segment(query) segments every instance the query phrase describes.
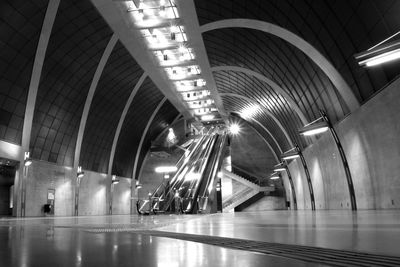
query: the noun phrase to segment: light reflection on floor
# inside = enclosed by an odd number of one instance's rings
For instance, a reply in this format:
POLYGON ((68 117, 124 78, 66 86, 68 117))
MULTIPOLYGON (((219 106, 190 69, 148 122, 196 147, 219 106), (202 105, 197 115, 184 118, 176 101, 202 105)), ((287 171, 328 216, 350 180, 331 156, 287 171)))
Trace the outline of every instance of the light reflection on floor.
POLYGON ((127 229, 136 228, 221 236, 272 242, 305 245, 350 250, 355 250, 379 254, 400 255, 400 211, 360 211, 355 214, 345 211, 300 211, 296 212, 284 211, 268 212, 204 215, 192 216, 188 215, 138 216, 109 216, 11 219, 0 219, 0 266, 141 266, 170 267, 183 266, 188 267, 205 266, 321 266, 289 259, 191 242, 181 240, 143 235, 131 232, 103 232, 97 233, 87 232, 91 229, 127 229))
POLYGON ((396 210, 379 211, 368 210, 355 213, 348 211, 319 211, 315 212, 309 211, 281 211, 241 213, 218 214, 169 226, 163 227, 162 230, 176 232, 238 238, 279 243, 303 245, 337 249, 351 250, 396 256, 400 256, 400 211, 396 210))

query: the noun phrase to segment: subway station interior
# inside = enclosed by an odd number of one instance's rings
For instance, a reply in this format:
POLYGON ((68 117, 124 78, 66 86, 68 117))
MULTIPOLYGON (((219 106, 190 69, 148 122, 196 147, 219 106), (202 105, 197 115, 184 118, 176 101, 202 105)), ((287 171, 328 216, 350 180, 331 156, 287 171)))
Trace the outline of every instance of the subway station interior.
POLYGON ((152 266, 156 267, 203 266, 400 266, 400 0, 9 0, 0 0, 0 266, 32 267, 37 266, 152 266))

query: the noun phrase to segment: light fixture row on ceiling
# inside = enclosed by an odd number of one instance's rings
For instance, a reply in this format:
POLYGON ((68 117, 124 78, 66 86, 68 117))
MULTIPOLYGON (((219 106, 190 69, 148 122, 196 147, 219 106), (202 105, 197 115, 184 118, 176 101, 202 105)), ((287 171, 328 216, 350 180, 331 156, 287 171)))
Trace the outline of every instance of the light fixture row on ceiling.
POLYGON ((131 15, 136 28, 140 30, 142 36, 147 44, 147 48, 152 52, 160 67, 164 69, 168 78, 175 86, 176 91, 182 96, 182 100, 186 103, 192 114, 200 119, 205 118, 209 119, 217 109, 210 97, 210 93, 202 76, 201 70, 196 61, 196 56, 189 44, 184 24, 180 18, 178 9, 175 0, 135 0, 127 2, 127 10, 131 15), (192 102, 201 98, 201 104, 192 102), (201 117, 205 115, 211 115, 207 117, 201 117))

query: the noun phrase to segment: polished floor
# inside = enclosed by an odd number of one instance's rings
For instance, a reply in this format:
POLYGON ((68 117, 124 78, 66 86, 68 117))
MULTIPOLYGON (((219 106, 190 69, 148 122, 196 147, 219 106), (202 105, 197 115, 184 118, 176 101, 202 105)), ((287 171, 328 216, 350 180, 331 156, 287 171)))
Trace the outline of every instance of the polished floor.
POLYGON ((320 263, 313 263, 286 257, 233 249, 175 238, 162 237, 143 233, 148 230, 160 232, 180 233, 235 238, 285 244, 326 248, 392 256, 400 256, 400 211, 359 211, 355 213, 344 211, 300 211, 296 212, 286 211, 272 211, 270 212, 218 214, 208 215, 113 216, 37 218, 28 218, 24 219, 6 218, 0 219, 0 266, 155 266, 159 267, 192 266, 327 266, 320 263))

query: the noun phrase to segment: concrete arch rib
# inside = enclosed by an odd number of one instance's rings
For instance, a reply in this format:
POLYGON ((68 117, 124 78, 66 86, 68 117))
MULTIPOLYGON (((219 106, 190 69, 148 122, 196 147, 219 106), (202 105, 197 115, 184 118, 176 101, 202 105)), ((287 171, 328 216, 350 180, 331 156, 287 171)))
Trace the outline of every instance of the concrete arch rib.
POLYGON ((143 143, 149 129, 155 117, 160 109, 167 99, 165 96, 160 102, 154 111, 149 119, 147 124, 144 130, 137 150, 133 167, 132 179, 135 179, 135 175, 137 171, 138 164, 140 153, 142 149, 143 143))
POLYGON ((52 1, 49 1, 42 27, 38 44, 33 65, 32 73, 30 82, 28 95, 26 105, 23 128, 22 137, 22 149, 20 157, 21 163, 24 159, 24 152, 29 151, 30 140, 31 136, 32 127, 34 111, 35 107, 36 99, 39 87, 40 79, 46 53, 47 48, 54 23, 60 2, 60 0, 56 0, 52 1))
POLYGON ((250 19, 227 19, 213 22, 203 25, 200 28, 202 33, 213 30, 227 28, 245 28, 259 30, 276 36, 288 42, 300 50, 312 60, 325 74, 336 88, 351 112, 355 110, 361 105, 344 79, 332 64, 314 47, 297 35, 285 29, 274 24, 263 21, 250 19))
MULTIPOLYGON (((278 119, 268 110, 265 108, 257 101, 245 96, 233 93, 220 93, 220 96, 227 96, 244 99, 245 100, 254 104, 256 104, 262 108, 262 111, 272 118, 284 134, 287 140, 291 147, 295 146, 294 145, 290 137, 285 129, 278 119)), ((238 111, 233 111, 236 112, 238 111)))
POLYGON ((86 99, 85 104, 82 115, 78 132, 77 140, 75 149, 74 164, 74 168, 77 168, 79 164, 80 155, 82 144, 84 132, 91 105, 98 83, 103 72, 105 66, 112 52, 114 47, 118 40, 118 36, 114 33, 110 39, 106 47, 100 60, 92 80, 86 99))
POLYGON ((108 169, 108 174, 111 175, 112 173, 112 168, 115 155, 116 147, 122 127, 123 124, 128 111, 135 96, 142 84, 147 77, 148 75, 144 72, 133 89, 126 103, 120 118, 114 137, 110 154, 108 169))
POLYGON ((273 81, 262 74, 254 71, 250 69, 237 66, 216 66, 211 68, 212 73, 213 72, 222 71, 232 71, 241 72, 254 77, 268 84, 275 91, 284 97, 299 117, 301 121, 304 125, 308 124, 308 120, 306 118, 304 114, 294 100, 277 84, 273 81))

